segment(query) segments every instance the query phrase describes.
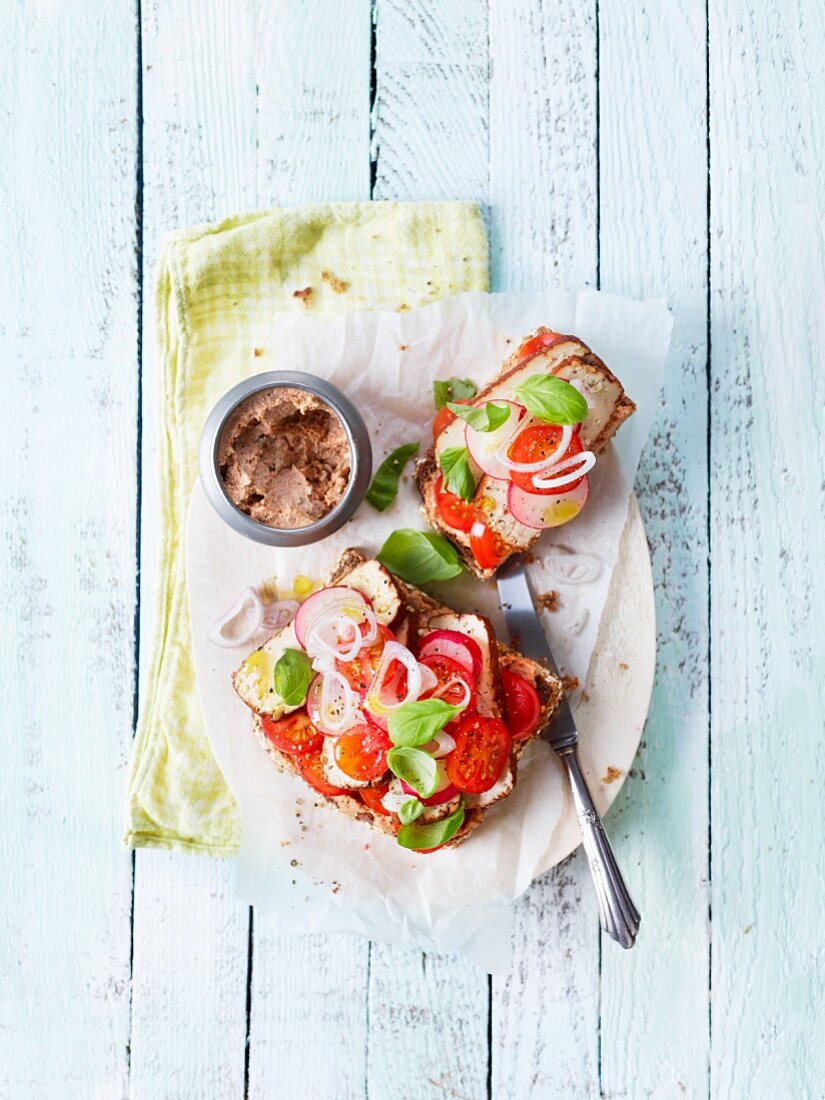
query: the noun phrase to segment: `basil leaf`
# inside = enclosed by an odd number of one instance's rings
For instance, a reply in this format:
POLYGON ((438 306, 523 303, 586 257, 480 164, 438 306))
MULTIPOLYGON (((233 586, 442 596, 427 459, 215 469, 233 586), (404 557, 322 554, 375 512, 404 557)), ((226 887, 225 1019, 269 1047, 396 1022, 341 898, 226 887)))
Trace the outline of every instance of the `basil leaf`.
POLYGON ((411 797, 410 799, 400 805, 398 815, 402 825, 409 825, 417 819, 424 811, 425 807, 419 800, 411 797))
POLYGON ((469 455, 467 449, 463 447, 447 448, 437 454, 438 462, 444 473, 443 488, 469 502, 474 498, 476 489, 475 479, 469 465, 469 455))
POLYGON ((395 745, 413 747, 425 744, 436 736, 446 724, 459 714, 463 708, 450 705, 437 697, 405 703, 392 712, 389 719, 389 737, 395 745))
POLYGON ((450 401, 454 401, 473 398, 477 392, 477 386, 469 379, 462 379, 454 377, 446 380, 434 380, 433 385, 434 406, 437 411, 444 407, 450 401))
POLYGON ((415 790, 421 798, 427 798, 434 794, 438 783, 438 775, 437 764, 434 758, 420 749, 412 747, 396 747, 387 752, 387 765, 392 773, 415 790))
POLYGON ((397 495, 401 473, 408 459, 419 450, 419 442, 401 445, 391 452, 376 470, 365 496, 366 500, 379 511, 384 511, 393 501, 397 495))
POLYGON ((463 568, 456 550, 446 538, 434 533, 403 528, 394 532, 388 537, 377 556, 377 560, 393 573, 409 583, 419 585, 434 581, 447 580, 459 575, 463 568))
POLYGON ((274 687, 278 695, 287 706, 297 706, 305 701, 308 689, 314 674, 312 669, 310 660, 305 653, 292 649, 286 649, 276 663, 274 671, 274 687))
POLYGON ((423 825, 403 824, 397 835, 397 841, 400 846, 412 850, 425 850, 437 847, 447 842, 457 833, 464 821, 465 807, 461 805, 448 817, 432 823, 423 825))
POLYGON ((533 416, 547 423, 562 425, 571 425, 583 422, 587 418, 588 409, 587 402, 581 393, 568 382, 553 375, 537 374, 528 377, 516 387, 516 398, 533 416))
POLYGON ((489 401, 479 406, 465 405, 448 402, 447 407, 458 417, 468 423, 473 430, 486 433, 494 431, 507 421, 510 415, 511 409, 509 405, 489 401))

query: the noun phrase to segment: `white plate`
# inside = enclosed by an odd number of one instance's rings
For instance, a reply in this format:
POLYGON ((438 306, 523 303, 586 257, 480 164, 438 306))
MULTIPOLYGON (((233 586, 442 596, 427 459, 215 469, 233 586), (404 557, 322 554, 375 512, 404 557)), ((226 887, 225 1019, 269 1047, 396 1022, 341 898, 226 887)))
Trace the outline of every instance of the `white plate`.
MULTIPOLYGON (((637 503, 632 497, 622 543, 583 696, 575 711, 581 739, 580 754, 597 806, 603 813, 617 797, 637 750, 649 705, 655 666, 655 620, 653 586, 648 547, 637 503)), ((247 748, 253 739, 250 713, 231 688, 230 676, 250 647, 235 650, 218 649, 205 640, 209 627, 245 587, 259 583, 273 574, 272 549, 253 543, 234 532, 214 514, 198 484, 192 494, 187 526, 186 562, 195 667, 207 733, 216 759, 232 791, 242 802, 241 768, 261 763, 247 748)), ((562 809, 549 846, 534 874, 539 875, 564 859, 580 844, 578 825, 565 783, 562 809)), ((296 798, 307 791, 300 781, 263 764, 264 780, 273 794, 294 806, 296 798)), ((501 827, 502 812, 486 821, 477 835, 501 827)), ((346 822, 335 814, 342 827, 360 828, 369 839, 376 835, 359 823, 346 822)), ((316 816, 336 813, 324 807, 316 816)), ((552 764, 561 772, 559 763, 551 756, 552 764)), ((391 844, 379 838, 376 843, 391 844)))

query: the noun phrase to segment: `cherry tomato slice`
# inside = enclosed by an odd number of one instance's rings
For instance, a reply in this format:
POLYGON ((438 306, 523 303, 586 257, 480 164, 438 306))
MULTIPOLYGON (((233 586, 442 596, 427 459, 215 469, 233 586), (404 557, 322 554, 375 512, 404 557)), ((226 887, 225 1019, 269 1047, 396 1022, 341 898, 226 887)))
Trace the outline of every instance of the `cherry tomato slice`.
POLYGON ((485 524, 480 521, 476 521, 470 531, 470 548, 479 567, 483 569, 495 569, 505 556, 502 552, 497 538, 493 531, 485 524))
POLYGON ((276 748, 291 756, 303 756, 320 749, 323 742, 323 736, 312 724, 304 711, 299 711, 276 720, 265 717, 261 717, 261 725, 267 737, 276 748))
POLYGON ((474 710, 476 705, 476 688, 472 675, 456 660, 440 654, 432 654, 421 659, 420 663, 430 669, 437 676, 438 684, 425 695, 429 697, 436 695, 451 707, 463 704, 469 690, 469 699, 464 707, 468 711, 474 710), (466 691, 462 685, 466 686, 466 691))
MULTIPOLYGON (((558 447, 562 434, 562 428, 556 425, 539 424, 527 428, 515 439, 509 450, 510 458, 517 462, 532 463, 551 455, 558 447)), ((513 470, 511 475, 513 483, 531 494, 550 495, 562 493, 569 493, 584 481, 584 476, 559 488, 537 488, 533 481, 534 473, 513 470)), ((578 433, 574 432, 570 444, 558 461, 580 454, 583 449, 578 433)))
POLYGON ((311 753, 298 758, 297 763, 300 775, 315 790, 326 797, 335 797, 352 794, 352 791, 333 786, 326 781, 321 762, 321 749, 319 748, 311 753))
POLYGON ((387 793, 389 789, 387 785, 380 785, 363 788, 358 792, 362 800, 367 807, 379 815, 388 816, 393 815, 383 806, 381 801, 387 793))
POLYGON ((443 475, 439 474, 434 487, 434 491, 437 511, 446 525, 456 530, 463 531, 470 531, 476 517, 473 504, 448 491, 443 488, 443 475))
POLYGON ((387 735, 374 726, 369 726, 365 723, 348 730, 334 740, 334 755, 336 764, 347 776, 360 781, 369 781, 381 777, 387 770, 386 755, 392 744, 387 735))
POLYGON ((362 698, 366 695, 377 671, 386 642, 394 640, 394 634, 385 626, 379 623, 377 639, 371 645, 363 647, 356 657, 350 661, 336 660, 335 666, 337 671, 342 674, 356 693, 362 698))
POLYGON ((466 793, 478 794, 490 790, 500 777, 507 762, 511 745, 511 735, 502 721, 488 716, 470 715, 462 720, 452 735, 457 746, 446 758, 447 775, 455 787, 466 793))
MULTIPOLYGON (((451 423, 456 419, 455 414, 445 404, 435 415, 432 428, 434 440, 437 439, 441 432, 451 423)), ((464 399, 453 403, 464 404, 471 404, 473 399, 464 399)))
POLYGON ((537 335, 525 341, 517 351, 518 361, 517 365, 521 365, 525 362, 546 349, 564 340, 564 336, 555 332, 545 332, 537 335))
POLYGON ((541 704, 535 687, 523 677, 509 669, 502 669, 501 680, 505 698, 509 730, 514 740, 518 741, 531 734, 537 728, 541 712, 541 704))

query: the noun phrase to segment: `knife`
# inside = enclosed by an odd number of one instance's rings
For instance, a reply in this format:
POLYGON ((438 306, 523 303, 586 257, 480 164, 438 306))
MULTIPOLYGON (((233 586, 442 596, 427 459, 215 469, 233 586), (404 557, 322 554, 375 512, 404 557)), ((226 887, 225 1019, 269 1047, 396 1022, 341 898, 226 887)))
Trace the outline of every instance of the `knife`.
MULTIPOLYGON (((631 948, 635 943, 641 919, 627 888, 584 777, 578 754, 578 733, 569 703, 563 696, 548 725, 539 734, 554 749, 565 767, 599 904, 601 925, 605 932, 625 949, 631 948)), ((511 645, 558 676, 558 670, 537 613, 522 556, 516 554, 499 568, 497 575, 498 590, 511 645)))

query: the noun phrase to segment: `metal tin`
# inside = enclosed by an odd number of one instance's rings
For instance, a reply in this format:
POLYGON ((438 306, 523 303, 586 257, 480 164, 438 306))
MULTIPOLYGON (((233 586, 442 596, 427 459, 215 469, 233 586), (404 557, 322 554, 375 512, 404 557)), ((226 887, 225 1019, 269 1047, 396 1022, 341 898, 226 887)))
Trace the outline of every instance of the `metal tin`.
POLYGON ((340 390, 327 381, 305 372, 271 371, 254 376, 232 387, 216 404, 206 418, 200 439, 198 460, 200 479, 207 497, 217 514, 237 532, 260 543, 273 546, 294 547, 310 544, 326 537, 341 527, 353 514, 362 501, 370 482, 372 466, 372 449, 365 423, 355 407, 340 390), (227 494, 219 470, 217 458, 218 444, 224 424, 239 404, 255 393, 274 388, 290 388, 303 390, 313 394, 330 407, 341 420, 348 442, 351 462, 350 477, 343 497, 333 509, 318 521, 305 527, 287 529, 270 527, 256 521, 236 507, 227 494))

